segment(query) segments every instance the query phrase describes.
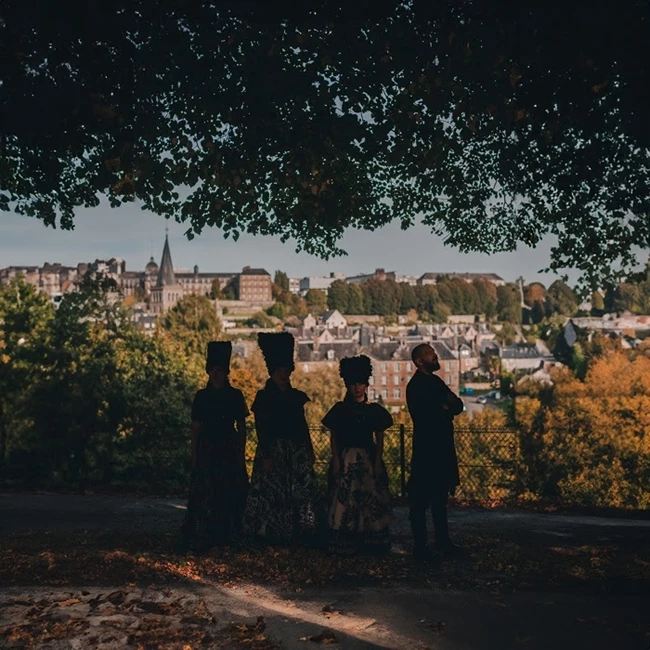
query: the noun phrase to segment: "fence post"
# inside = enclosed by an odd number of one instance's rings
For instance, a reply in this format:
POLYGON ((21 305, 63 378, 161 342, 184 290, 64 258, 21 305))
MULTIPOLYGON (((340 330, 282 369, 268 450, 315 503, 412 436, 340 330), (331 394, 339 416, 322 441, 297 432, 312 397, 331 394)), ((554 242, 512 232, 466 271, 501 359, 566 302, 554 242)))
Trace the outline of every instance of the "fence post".
POLYGON ((400 423, 399 427, 400 449, 400 496, 404 497, 406 492, 405 487, 406 482, 405 475, 406 470, 405 447, 405 425, 400 423))

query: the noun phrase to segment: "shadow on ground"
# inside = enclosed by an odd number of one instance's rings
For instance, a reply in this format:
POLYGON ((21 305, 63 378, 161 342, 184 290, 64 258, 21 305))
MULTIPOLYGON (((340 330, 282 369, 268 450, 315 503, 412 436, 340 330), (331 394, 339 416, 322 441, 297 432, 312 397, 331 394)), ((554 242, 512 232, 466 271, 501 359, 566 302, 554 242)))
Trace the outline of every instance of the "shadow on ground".
POLYGON ((81 647, 244 647, 249 648, 298 647, 336 644, 340 647, 523 648, 646 647, 650 606, 650 522, 501 511, 455 511, 451 524, 468 551, 466 559, 445 561, 440 569, 411 561, 406 510, 397 508, 393 552, 388 557, 332 558, 317 550, 276 548, 217 549, 204 558, 175 554, 176 532, 183 513, 182 503, 174 500, 60 495, 0 495, 0 513, 4 528, 0 546, 0 583, 8 587, 1 598, 0 647, 26 647, 29 633, 44 647, 67 647, 73 637, 81 647))

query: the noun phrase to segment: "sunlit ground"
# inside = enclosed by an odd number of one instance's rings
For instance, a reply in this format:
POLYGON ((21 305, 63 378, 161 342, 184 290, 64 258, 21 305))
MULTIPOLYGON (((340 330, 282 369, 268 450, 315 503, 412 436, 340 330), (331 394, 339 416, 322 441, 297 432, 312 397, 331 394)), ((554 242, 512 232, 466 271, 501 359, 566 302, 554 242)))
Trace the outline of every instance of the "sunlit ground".
MULTIPOLYGON (((76 531, 65 534, 45 533, 18 533, 5 536, 0 543, 0 583, 10 588, 0 609, 0 647, 74 647, 56 644, 75 639, 85 647, 180 648, 215 647, 276 648, 260 615, 294 619, 313 627, 313 637, 325 631, 337 638, 364 639, 376 623, 356 614, 304 604, 329 590, 344 593, 366 589, 384 592, 437 592, 485 594, 493 600, 524 592, 603 594, 641 597, 650 580, 650 543, 638 534, 614 545, 607 539, 584 545, 558 536, 557 545, 531 544, 529 539, 519 541, 510 535, 462 533, 469 554, 463 560, 448 560, 438 569, 412 562, 406 540, 397 540, 392 553, 387 557, 333 558, 318 550, 275 548, 216 549, 204 557, 174 553, 176 537, 172 532, 129 532, 76 531)), ((445 621, 422 621, 433 636, 444 634, 445 621)), ((394 643, 403 644, 403 631, 391 630, 390 620, 382 628, 394 643)), ((324 635, 314 642, 329 644, 335 640, 324 635)))

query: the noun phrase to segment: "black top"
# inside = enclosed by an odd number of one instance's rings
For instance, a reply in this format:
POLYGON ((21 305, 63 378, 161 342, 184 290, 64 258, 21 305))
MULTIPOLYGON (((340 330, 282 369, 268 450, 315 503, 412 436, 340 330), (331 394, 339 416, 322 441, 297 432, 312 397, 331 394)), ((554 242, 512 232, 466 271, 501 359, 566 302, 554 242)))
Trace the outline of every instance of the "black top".
POLYGON ((209 434, 213 433, 231 431, 236 421, 244 420, 249 414, 243 393, 229 384, 224 385, 221 389, 217 389, 210 384, 206 388, 199 390, 196 394, 193 402, 191 416, 192 421, 200 422, 204 427, 204 431, 209 434))
POLYGON ((251 408, 256 418, 256 425, 259 444, 264 455, 269 455, 271 444, 278 439, 282 439, 311 444, 309 430, 304 411, 304 405, 309 401, 309 397, 304 392, 290 386, 286 391, 281 391, 270 378, 264 388, 258 392, 251 408))
POLYGON ((322 424, 336 434, 336 440, 340 450, 353 447, 372 449, 374 445, 373 432, 383 431, 393 425, 393 419, 387 410, 377 403, 359 402, 347 399, 335 404, 322 420, 322 424))
POLYGON ((454 440, 453 417, 463 412, 463 401, 454 394, 440 377, 434 374, 430 375, 417 371, 408 383, 406 392, 407 404, 414 426, 411 477, 419 480, 434 481, 451 486, 459 484, 457 461, 454 440))

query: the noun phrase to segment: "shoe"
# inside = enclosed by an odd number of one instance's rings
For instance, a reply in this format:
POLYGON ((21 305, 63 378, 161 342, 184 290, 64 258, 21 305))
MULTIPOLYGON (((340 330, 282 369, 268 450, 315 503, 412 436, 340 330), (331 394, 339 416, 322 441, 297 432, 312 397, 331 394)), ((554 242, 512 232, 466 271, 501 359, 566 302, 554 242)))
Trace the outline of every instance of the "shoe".
POLYGON ((413 557, 416 562, 424 562, 434 566, 438 566, 441 561, 440 556, 432 551, 429 547, 424 547, 418 548, 416 547, 413 552, 413 557))
POLYGON ((435 547, 437 552, 445 554, 445 555, 458 557, 466 555, 466 551, 462 546, 457 545, 450 541, 442 543, 436 543, 435 547))

